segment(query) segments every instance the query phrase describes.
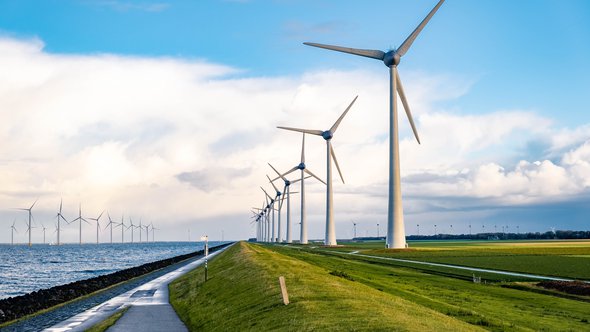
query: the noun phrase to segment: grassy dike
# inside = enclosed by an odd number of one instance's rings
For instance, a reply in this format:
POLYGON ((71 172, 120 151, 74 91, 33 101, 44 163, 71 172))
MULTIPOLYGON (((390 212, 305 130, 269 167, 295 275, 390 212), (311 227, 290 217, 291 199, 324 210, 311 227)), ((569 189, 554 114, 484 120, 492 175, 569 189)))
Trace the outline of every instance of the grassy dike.
POLYGON ((170 285, 170 300, 174 308, 190 330, 234 331, 251 330, 308 330, 336 331, 349 330, 364 330, 377 331, 381 330, 446 331, 477 331, 481 328, 415 303, 371 287, 365 284, 346 279, 346 275, 337 276, 329 274, 333 271, 269 249, 264 246, 240 242, 215 258, 209 266, 209 280, 204 283, 204 272, 202 267, 192 271, 170 285), (285 307, 282 302, 278 279, 281 275, 285 277, 291 303, 285 307))

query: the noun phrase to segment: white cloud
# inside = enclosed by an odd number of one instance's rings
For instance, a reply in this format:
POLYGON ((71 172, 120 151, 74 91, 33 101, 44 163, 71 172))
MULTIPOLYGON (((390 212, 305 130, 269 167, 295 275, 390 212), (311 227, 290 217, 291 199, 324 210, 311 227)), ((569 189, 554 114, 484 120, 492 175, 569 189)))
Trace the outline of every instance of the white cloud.
MULTIPOLYGON (((274 128, 278 125, 328 129, 356 94, 360 97, 339 128, 333 142, 347 185, 335 178, 335 204, 339 236, 349 236, 347 226, 350 218, 383 221, 387 211, 385 202, 388 149, 387 79, 385 71, 326 71, 305 73, 300 77, 241 77, 239 69, 198 60, 128 57, 104 54, 83 56, 45 53, 41 40, 0 39, 0 163, 0 201, 3 207, 21 207, 40 197, 35 216, 49 225, 62 196, 67 216, 73 216, 80 201, 86 214, 94 215, 106 208, 113 215, 129 215, 160 224, 162 239, 184 239, 188 227, 213 234, 223 227, 227 238, 242 238, 253 234, 247 219, 249 208, 261 204, 260 184, 270 188, 264 176, 273 172, 265 163, 270 162, 283 172, 299 163, 302 136, 274 128)), ((452 100, 467 93, 472 82, 455 77, 404 72, 404 83, 423 144, 416 144, 404 114, 400 114, 402 171, 406 214, 425 215, 432 221, 438 209, 460 209, 479 204, 490 206, 523 205, 587 194, 590 176, 590 139, 586 125, 567 131, 553 127, 552 121, 527 110, 503 110, 492 113, 466 116, 436 107, 438 102, 452 100), (519 154, 540 137, 547 137, 545 150, 533 160, 520 161, 519 154)), ((311 180, 307 185, 310 237, 322 238, 325 187, 311 180)), ((325 143, 320 137, 307 137, 307 166, 322 178, 325 173, 325 143)), ((7 223, 20 214, 6 211, 0 215, 7 223)), ((76 241, 75 230, 66 230, 65 240, 76 241)), ((298 208, 293 208, 293 220, 298 219, 298 208)), ((299 199, 294 195, 293 206, 298 207, 299 199)))

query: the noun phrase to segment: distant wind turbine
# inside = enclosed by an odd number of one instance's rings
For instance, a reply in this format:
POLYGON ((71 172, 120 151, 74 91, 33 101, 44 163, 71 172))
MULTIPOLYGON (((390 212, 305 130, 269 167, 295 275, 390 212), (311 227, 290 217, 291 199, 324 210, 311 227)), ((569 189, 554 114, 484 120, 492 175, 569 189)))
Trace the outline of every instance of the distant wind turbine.
POLYGON ((14 239, 13 241, 14 236, 14 232, 15 232, 19 233, 18 232, 16 229, 15 225, 16 221, 16 218, 13 222, 13 223, 11 227, 11 245, 14 245, 14 239))
MULTIPOLYGON (((299 179, 292 181, 289 180, 283 176, 269 163, 268 164, 278 176, 278 177, 272 180, 273 181, 281 178, 284 182, 283 197, 280 203, 279 208, 279 217, 280 219, 281 209, 285 198, 287 201, 287 208, 286 229, 286 243, 292 243, 291 221, 290 218, 290 195, 292 194, 290 191, 290 185, 302 180, 299 179)), ((309 178, 311 176, 307 176, 305 179, 309 178)))
POLYGON ((99 233, 100 225, 99 221, 102 216, 104 212, 104 209, 97 218, 89 218, 90 220, 94 220, 96 223, 96 244, 99 244, 99 233))
POLYGON ((324 184, 327 184, 308 169, 305 163, 305 133, 303 133, 302 142, 301 160, 300 163, 282 175, 283 177, 299 169, 301 173, 301 179, 300 177, 301 185, 301 216, 300 239, 300 244, 307 244, 308 242, 307 226, 306 217, 305 194, 305 173, 315 178, 324 184))
POLYGON ((112 218, 111 218, 109 213, 107 211, 107 215, 109 222, 106 224, 104 229, 106 230, 106 228, 110 226, 110 242, 112 245, 113 241, 113 224, 116 225, 118 224, 114 222, 113 222, 112 218))
POLYGON ((270 202, 268 205, 269 209, 273 210, 272 211, 272 224, 271 228, 269 228, 270 233, 269 234, 269 242, 274 243, 276 238, 275 227, 275 212, 274 205, 275 199, 270 196, 264 189, 265 188, 260 187, 270 202))
POLYGON ((40 225, 42 226, 43 234, 43 244, 45 244, 46 240, 46 230, 47 228, 43 225, 45 224, 40 225))
POLYGON ((64 222, 68 223, 67 219, 63 216, 62 212, 62 208, 63 200, 60 200, 60 205, 59 210, 56 216, 57 220, 57 225, 56 223, 57 231, 56 229, 57 235, 57 245, 60 245, 61 243, 60 235, 61 231, 61 220, 65 221, 64 222))
POLYGON ((399 144, 397 113, 397 99, 398 93, 417 141, 420 143, 419 137, 414 123, 397 68, 401 59, 410 48, 412 44, 422 30, 445 0, 440 0, 437 4, 426 17, 398 48, 385 52, 378 50, 357 49, 337 46, 306 42, 305 45, 327 49, 380 60, 389 68, 390 76, 390 107, 389 174, 388 207, 388 220, 387 239, 386 243, 388 248, 406 248, 405 231, 402 203, 400 173, 399 144))
POLYGON ((28 239, 29 240, 28 245, 30 247, 32 246, 31 235, 32 221, 33 217, 32 216, 32 209, 38 200, 38 199, 29 207, 31 208, 19 208, 16 210, 28 211, 28 221, 27 225, 28 239))
POLYGON ((82 242, 82 225, 82 221, 87 222, 85 223, 90 224, 86 219, 82 217, 81 210, 81 204, 80 202, 79 209, 79 217, 69 222, 70 223, 72 223, 76 221, 79 221, 79 243, 81 246, 82 242))
POLYGON ((320 136, 325 139, 327 149, 326 160, 327 170, 326 177, 327 181, 326 202, 326 224, 324 245, 333 246, 337 245, 334 220, 333 217, 333 201, 332 178, 332 161, 333 159, 343 183, 344 181, 331 141, 338 127, 358 97, 357 95, 350 104, 332 126, 330 129, 324 131, 320 130, 315 130, 286 127, 279 127, 277 128, 320 136))

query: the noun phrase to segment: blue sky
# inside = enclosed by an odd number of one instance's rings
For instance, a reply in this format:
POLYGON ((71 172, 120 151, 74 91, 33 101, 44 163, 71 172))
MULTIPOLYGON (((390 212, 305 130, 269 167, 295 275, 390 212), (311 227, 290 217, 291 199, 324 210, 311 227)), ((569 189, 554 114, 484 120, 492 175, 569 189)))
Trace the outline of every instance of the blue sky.
MULTIPOLYGON (((203 64, 212 74, 192 73, 192 66, 174 73, 184 80, 183 70, 197 81, 211 82, 204 91, 217 84, 225 84, 244 93, 268 84, 255 100, 278 100, 268 104, 285 111, 268 122, 269 127, 290 121, 288 115, 301 106, 297 99, 306 88, 319 85, 311 77, 330 85, 329 77, 358 77, 361 96, 380 96, 381 87, 386 85, 386 69, 381 62, 303 46, 301 42, 310 41, 361 48, 386 49, 399 45, 433 6, 436 1, 247 1, 0 1, 0 38, 25 43, 41 42, 38 52, 58 64, 114 57, 117 63, 138 59, 165 65, 203 64)), ((502 123, 511 128, 504 136, 486 131, 481 136, 511 141, 491 143, 473 142, 465 145, 481 146, 438 165, 431 160, 422 170, 417 166, 424 156, 410 157, 409 174, 435 172, 443 184, 443 168, 459 170, 465 167, 473 171, 487 163, 494 163, 506 169, 507 182, 511 171, 520 172, 516 164, 523 160, 531 163, 548 160, 557 165, 578 165, 576 150, 588 142, 587 127, 590 122, 587 99, 590 83, 590 1, 526 0, 447 0, 399 64, 409 97, 417 99, 413 111, 419 114, 419 131, 442 122, 440 114, 472 124, 502 123), (415 90, 430 91, 436 97, 425 97, 415 90)), ((104 120, 93 123, 89 120, 76 129, 111 129, 117 132, 83 137, 72 150, 99 149, 109 136, 121 144, 126 142, 120 128, 104 120)), ((143 133, 140 140, 125 146, 150 145, 178 128, 153 116, 138 115, 130 124, 147 123, 152 134, 143 133)), ((248 143, 259 149, 262 140, 245 131, 237 134, 224 134, 207 144, 229 154, 238 147, 246 150, 248 143), (237 136, 240 142, 230 146, 237 136)), ((587 210, 581 208, 589 190, 585 187, 571 193, 572 218, 576 220, 569 228, 580 226, 587 210)), ((534 201, 527 212, 506 202, 500 204, 502 218, 508 215, 533 221, 541 218, 534 207, 541 203, 534 201)), ((342 96, 327 89, 317 99, 329 95, 348 100, 356 82, 334 82, 334 89, 343 88, 342 96)), ((244 168, 253 177, 263 177, 255 164, 245 164, 227 171, 233 174, 244 168)), ((204 172, 196 159, 183 170, 177 169, 169 173, 204 172)), ((442 206, 449 211, 462 211, 455 201, 433 205, 432 213, 442 206)), ((417 207, 424 198, 419 189, 413 189, 407 197, 416 197, 417 207)), ((432 215, 409 204, 408 213, 432 215)), ((325 106, 335 110, 345 101, 339 100, 325 106)), ((487 221, 497 214, 472 217, 487 221)), ((194 178, 211 178, 208 173, 197 173, 194 178)), ((15 195, 5 194, 8 201, 19 202, 15 195)), ((211 186, 192 184, 195 188, 210 190, 211 186)), ((478 198, 495 196, 473 191, 478 198)), ((318 207, 317 217, 320 230, 322 212, 318 207)), ((136 156, 138 151, 125 151, 126 156, 136 156)), ((359 107, 382 106, 384 101, 359 107)), ((141 80, 158 80, 146 74, 141 80)), ((468 206, 488 206, 480 201, 468 206)), ((383 132, 371 141, 379 143, 383 132)), ((239 215, 236 208, 227 218, 239 215)), ((14 155, 18 159, 27 159, 28 155, 14 155)), ((211 216, 223 219, 223 212, 211 216)), ((50 188, 51 195, 62 189, 50 188)), ((465 179, 460 176, 455 179, 459 184, 465 179)), ((495 202, 490 209, 499 209, 495 202)))

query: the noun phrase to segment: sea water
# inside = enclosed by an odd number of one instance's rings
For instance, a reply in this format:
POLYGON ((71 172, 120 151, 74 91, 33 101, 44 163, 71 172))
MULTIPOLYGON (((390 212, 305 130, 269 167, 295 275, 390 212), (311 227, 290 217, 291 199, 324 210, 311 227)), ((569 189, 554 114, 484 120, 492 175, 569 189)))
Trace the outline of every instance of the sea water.
MULTIPOLYGON (((65 244, 60 246, 35 244, 30 247, 23 245, 14 245, 0 244, 0 299, 17 296, 47 288, 110 273, 151 262, 193 252, 203 249, 203 243, 197 242, 157 242, 153 243, 95 244, 65 244)), ((214 246, 220 243, 210 241, 209 246, 214 246)))

